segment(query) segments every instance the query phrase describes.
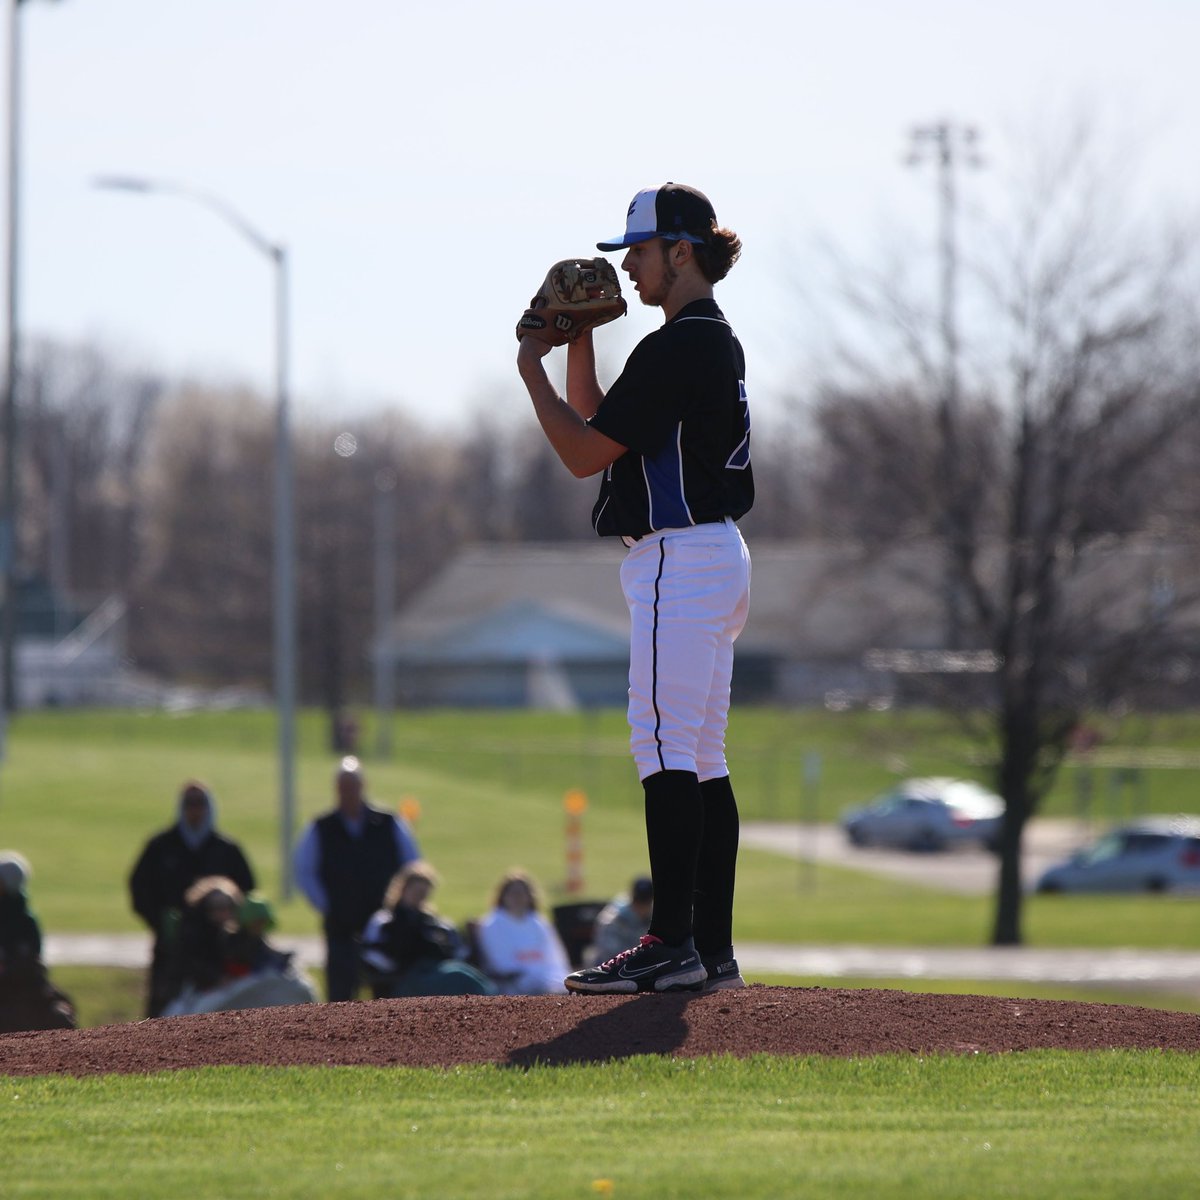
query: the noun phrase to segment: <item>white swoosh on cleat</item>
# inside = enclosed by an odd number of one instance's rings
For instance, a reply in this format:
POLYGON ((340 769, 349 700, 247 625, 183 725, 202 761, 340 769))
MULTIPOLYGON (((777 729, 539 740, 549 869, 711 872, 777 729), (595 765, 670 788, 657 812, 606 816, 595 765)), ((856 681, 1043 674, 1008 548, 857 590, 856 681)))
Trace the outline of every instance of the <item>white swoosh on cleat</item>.
MULTIPOLYGON (((626 965, 623 965, 618 972, 618 977, 623 978, 631 979, 640 977, 654 971, 661 970, 667 964, 661 963, 656 963, 644 968, 628 969, 626 965)), ((678 969, 686 969, 686 964, 678 964, 678 969)))

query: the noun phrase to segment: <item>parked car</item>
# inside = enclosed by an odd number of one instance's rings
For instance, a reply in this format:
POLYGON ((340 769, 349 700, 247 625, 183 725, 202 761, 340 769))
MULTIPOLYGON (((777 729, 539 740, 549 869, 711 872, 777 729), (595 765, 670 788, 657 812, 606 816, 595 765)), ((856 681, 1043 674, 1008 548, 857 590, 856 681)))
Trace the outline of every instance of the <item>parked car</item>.
POLYGON ((1200 818, 1179 816, 1146 818, 1113 829, 1063 862, 1053 865, 1042 874, 1035 886, 1038 893, 1077 892, 1115 892, 1200 890, 1200 818))
POLYGON ((917 850, 939 850, 966 844, 973 844, 994 850, 998 843, 1004 808, 1003 799, 973 781, 944 778, 919 778, 907 780, 866 806, 850 810, 843 815, 842 826, 851 843, 857 846, 878 845, 917 850))

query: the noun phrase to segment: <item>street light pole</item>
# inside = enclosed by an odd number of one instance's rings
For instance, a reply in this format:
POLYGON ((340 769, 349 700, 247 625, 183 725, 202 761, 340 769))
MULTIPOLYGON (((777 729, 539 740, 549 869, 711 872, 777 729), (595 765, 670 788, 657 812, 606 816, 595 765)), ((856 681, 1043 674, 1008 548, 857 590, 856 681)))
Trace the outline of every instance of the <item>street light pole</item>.
POLYGON ((290 332, 289 293, 289 264, 286 248, 279 244, 270 251, 275 268, 276 340, 276 409, 274 519, 274 675, 279 727, 278 744, 280 779, 280 848, 281 896, 290 900, 293 889, 292 848, 294 843, 296 656, 297 647, 294 511, 294 480, 290 425, 290 382, 288 372, 290 332))
POLYGON ((176 183, 111 175, 94 180, 98 188, 144 194, 169 194, 189 199, 212 211, 271 261, 274 277, 275 438, 274 445, 273 629, 274 686, 278 723, 280 810, 281 898, 290 899, 293 889, 292 850, 295 820, 295 761, 296 645, 297 641, 294 512, 294 479, 290 425, 289 336, 289 277, 287 248, 266 238, 239 213, 220 198, 176 183))

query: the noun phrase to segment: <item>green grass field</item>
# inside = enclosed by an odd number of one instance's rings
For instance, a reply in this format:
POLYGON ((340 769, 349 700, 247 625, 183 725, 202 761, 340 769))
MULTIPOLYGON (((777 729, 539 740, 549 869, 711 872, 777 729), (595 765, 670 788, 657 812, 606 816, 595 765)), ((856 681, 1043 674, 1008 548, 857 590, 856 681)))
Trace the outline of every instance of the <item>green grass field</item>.
POLYGON ((518 1070, 487 1066, 434 1071, 327 1068, 180 1071, 147 1077, 9 1079, 0 1091, 0 1141, 5 1147, 3 1192, 8 1197, 203 1198, 349 1196, 522 1198, 602 1197, 879 1198, 1006 1197, 1103 1200, 1192 1196, 1200 1160, 1200 1058, 1168 1053, 1038 1053, 1004 1056, 676 1060, 636 1058, 605 1065, 518 1070))
MULTIPOLYGON (((279 900, 280 828, 273 717, 269 712, 171 714, 97 711, 22 714, 14 724, 0 778, 0 846, 16 846, 34 862, 33 900, 45 930, 56 932, 138 931, 124 886, 128 870, 145 837, 169 823, 180 781, 193 774, 209 782, 217 795, 221 826, 245 845, 269 894, 279 900)), ((395 717, 392 758, 385 762, 369 754, 376 738, 368 720, 363 739, 370 789, 381 805, 419 804, 417 833, 445 879, 437 897, 444 913, 459 922, 484 910, 499 873, 517 862, 535 872, 551 900, 562 899, 565 868, 563 794, 582 787, 591 801, 584 819, 586 893, 605 898, 645 867, 640 795, 628 760, 623 713, 610 710, 577 716, 505 711, 404 713, 395 717)), ((835 818, 844 809, 909 773, 955 773, 987 778, 977 762, 982 752, 955 721, 930 712, 832 713, 736 710, 731 736, 741 806, 747 818, 835 818), (805 786, 804 764, 820 755, 820 779, 805 786)), ((991 897, 954 897, 920 886, 746 849, 740 863, 736 933, 743 940, 787 943, 976 946, 986 943, 992 917, 991 897)), ((1026 904, 1026 941, 1041 946, 1194 948, 1196 941, 1196 900, 1169 896, 1031 897, 1026 904)), ((1131 721, 1105 730, 1109 763, 1190 761, 1200 750, 1200 716, 1131 721)), ((1197 769, 1167 765, 1144 768, 1136 794, 1108 786, 1123 767, 1093 768, 1093 797, 1159 811, 1197 810, 1197 769)), ((327 746, 325 725, 317 714, 305 713, 300 725, 295 828, 329 805, 335 757, 327 746)), ((120 975, 97 972, 75 993, 88 1025, 135 1015, 120 975)), ((279 904, 281 933, 315 933, 316 918, 301 898, 279 904)), ((1078 765, 1067 770, 1046 809, 1061 815, 1076 811, 1078 765)), ((1188 997, 1163 995, 1163 1007, 1187 1003, 1188 997)))
MULTIPOLYGON (((675 1061, 637 1058, 601 1067, 432 1071, 328 1069, 183 1071, 148 1077, 7 1078, 0 1087, 1 1193, 21 1197, 461 1196, 1020 1197, 1174 1197, 1191 1194, 1200 1162, 1200 1060, 1191 1055, 1037 1053, 994 1057, 675 1061)), ((268 892, 278 897, 280 845, 273 720, 269 714, 22 714, 13 729, 0 775, 0 846, 20 848, 34 863, 33 899, 47 931, 132 931, 125 877, 145 837, 169 823, 180 782, 197 775, 215 789, 223 828, 246 846, 268 892)), ((621 713, 570 717, 517 713, 405 714, 397 718, 392 760, 363 755, 376 802, 419 804, 418 837, 445 877, 438 901, 457 920, 482 910, 497 876, 513 862, 527 866, 556 900, 564 880, 563 795, 571 787, 587 792, 585 863, 588 894, 608 896, 644 866, 640 796, 627 761, 621 713)), ((936 713, 796 714, 749 710, 736 713, 731 739, 740 804, 747 819, 830 819, 906 774, 951 773, 987 780, 987 750, 936 713), (819 755, 820 777, 804 776, 819 755)), ((992 903, 745 850, 739 875, 738 936, 746 940, 976 946, 986 941, 992 903)), ((1193 761, 1200 743, 1200 718, 1178 718, 1109 729, 1105 764, 1091 768, 1090 792, 1096 819, 1142 811, 1200 811, 1193 761)), ((1033 898, 1026 910, 1031 945, 1194 947, 1196 903, 1169 897, 1033 898)), ((140 972, 62 966, 54 978, 75 997, 85 1026, 130 1019, 141 1008, 140 972)), ((307 713, 301 725, 296 824, 328 807, 334 765, 321 720, 307 713)), ((919 988, 1200 1008, 1200 997, 923 980, 919 988)), ((1046 812, 1075 816, 1084 793, 1080 766, 1065 770, 1046 812)), ((279 906, 284 932, 314 931, 313 915, 297 898, 279 906)), ((772 984, 821 982, 762 977, 772 984)), ((913 988, 912 980, 868 984, 913 988)))
MULTIPOLYGON (((135 931, 124 886, 129 869, 146 837, 170 823, 180 783, 193 775, 209 783, 217 796, 221 828, 244 844, 269 895, 280 900, 281 825, 273 716, 269 713, 38 713, 21 714, 12 728, 0 778, 0 845, 18 848, 34 861, 34 902, 46 928, 60 932, 135 931)), ((590 798, 584 822, 586 891, 605 898, 645 867, 640 794, 628 757, 623 714, 612 710, 572 716, 508 711, 407 713, 396 716, 391 759, 372 758, 374 731, 366 721, 363 756, 374 801, 386 807, 416 803, 421 846, 444 875, 438 902, 457 921, 484 909, 500 873, 515 863, 532 870, 552 899, 561 898, 565 872, 563 795, 577 787, 590 798)), ((928 712, 831 713, 736 710, 730 731, 734 775, 744 819, 836 819, 842 810, 909 774, 954 773, 987 780, 986 747, 969 739, 954 719, 928 712), (805 764, 819 761, 819 774, 805 782, 805 764)), ((797 871, 795 863, 746 850, 739 889, 739 936, 751 940, 979 943, 989 927, 990 902, 949 903, 940 895, 825 869, 797 871)), ((1092 814, 1098 821, 1140 810, 1200 812, 1197 768, 1169 763, 1200 761, 1200 717, 1177 717, 1107 729, 1107 767, 1090 769, 1092 814), (1145 766, 1134 783, 1121 765, 1153 760, 1169 765, 1145 766)), ((1193 945, 1190 912, 1136 900, 1030 905, 1029 940, 1044 944, 1193 945)), ((320 716, 304 713, 300 726, 294 830, 331 804, 333 757, 320 716)), ((1046 806, 1046 815, 1073 815, 1079 810, 1081 766, 1067 767, 1046 806)), ((297 933, 315 930, 313 914, 295 897, 280 908, 283 927, 297 933)))

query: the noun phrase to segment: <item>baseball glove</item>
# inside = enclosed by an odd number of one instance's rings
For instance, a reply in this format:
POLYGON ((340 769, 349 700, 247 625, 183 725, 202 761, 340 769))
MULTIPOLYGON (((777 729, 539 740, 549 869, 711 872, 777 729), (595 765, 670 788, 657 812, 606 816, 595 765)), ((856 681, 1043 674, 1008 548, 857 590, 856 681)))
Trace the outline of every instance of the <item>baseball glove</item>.
POLYGON ((552 267, 516 327, 517 339, 532 335, 554 347, 574 340, 584 331, 624 315, 627 309, 615 268, 605 258, 561 260, 552 267))

